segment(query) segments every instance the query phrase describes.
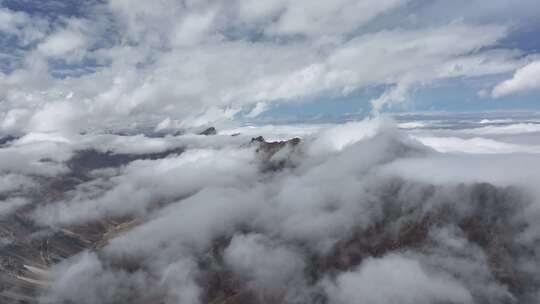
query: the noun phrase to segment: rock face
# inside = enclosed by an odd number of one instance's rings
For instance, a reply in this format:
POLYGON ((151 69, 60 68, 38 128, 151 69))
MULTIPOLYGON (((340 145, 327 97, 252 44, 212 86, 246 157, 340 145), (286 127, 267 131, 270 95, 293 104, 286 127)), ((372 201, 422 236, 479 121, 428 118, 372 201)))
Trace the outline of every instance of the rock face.
POLYGON ((301 138, 293 138, 289 140, 284 141, 280 141, 268 142, 261 136, 257 136, 259 137, 252 138, 251 141, 252 144, 258 144, 259 147, 256 152, 264 153, 269 159, 279 151, 287 147, 291 147, 292 148, 297 146, 301 142, 301 138))
POLYGON ((301 142, 301 138, 294 138, 284 141, 267 142, 262 136, 257 136, 259 137, 252 138, 250 144, 258 146, 257 147, 256 151, 260 157, 261 163, 261 169, 263 172, 278 171, 288 167, 294 167, 291 157, 292 153, 301 142))
MULTIPOLYGON (((118 233, 137 224, 137 220, 129 217, 109 219, 94 222, 89 224, 58 229, 50 229, 43 235, 43 227, 37 227, 29 217, 35 205, 31 204, 6 217, 0 217, 0 303, 35 303, 40 290, 47 285, 47 275, 49 267, 65 259, 75 255, 85 250, 97 250, 118 233)), ((66 192, 71 190, 81 183, 90 179, 89 174, 92 170, 123 166, 134 160, 149 159, 153 160, 164 158, 171 155, 184 153, 182 147, 161 152, 145 154, 117 154, 110 152, 103 152, 92 149, 77 151, 66 164, 71 171, 67 174, 56 177, 38 179, 42 189, 35 196, 35 200, 41 204, 46 204, 62 199, 66 192)))
POLYGON ((93 149, 77 151, 73 157, 67 162, 67 166, 71 169, 72 174, 79 176, 86 174, 92 170, 122 166, 136 160, 154 160, 164 158, 170 155, 181 154, 184 150, 184 148, 176 148, 161 152, 142 154, 127 154, 107 152, 103 152, 93 149))
POLYGON ((95 248, 107 238, 107 233, 129 219, 123 219, 95 222, 88 225, 48 231, 46 235, 39 236, 35 234, 41 232, 41 227, 36 227, 27 217, 28 210, 21 210, 7 218, 0 220, 0 232, 10 242, 0 247, 0 303, 37 303, 36 299, 41 289, 48 285, 48 272, 49 267, 84 250, 95 248))
POLYGON ((205 136, 216 135, 217 133, 217 129, 216 131, 215 127, 210 127, 206 129, 200 133, 198 134, 201 135, 207 135, 205 136))

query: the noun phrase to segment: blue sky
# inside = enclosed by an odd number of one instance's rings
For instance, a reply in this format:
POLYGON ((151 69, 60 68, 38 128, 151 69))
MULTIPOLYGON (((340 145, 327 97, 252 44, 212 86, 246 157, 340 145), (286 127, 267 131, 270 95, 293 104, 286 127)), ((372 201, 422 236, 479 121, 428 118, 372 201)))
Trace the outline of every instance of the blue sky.
POLYGON ((370 0, 308 1, 277 0, 191 1, 163 0, 151 3, 122 0, 68 1, 2 0, 0 4, 0 119, 1 131, 24 129, 52 130, 60 128, 85 128, 110 124, 169 120, 176 126, 202 125, 232 119, 268 122, 293 119, 332 119, 380 111, 448 111, 452 112, 539 109, 540 92, 540 20, 540 4, 535 0, 512 1, 370 0))

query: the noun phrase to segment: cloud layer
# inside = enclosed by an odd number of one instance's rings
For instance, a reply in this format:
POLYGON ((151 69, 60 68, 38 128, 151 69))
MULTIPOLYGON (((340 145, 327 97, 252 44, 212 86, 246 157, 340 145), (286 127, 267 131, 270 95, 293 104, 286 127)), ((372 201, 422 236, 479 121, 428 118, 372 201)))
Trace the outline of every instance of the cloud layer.
POLYGON ((534 61, 516 71, 513 77, 497 85, 493 90, 492 95, 496 98, 511 94, 522 92, 532 91, 536 90, 540 90, 540 61, 534 61))
MULTIPOLYGON (((394 0, 375 1, 365 0, 321 1, 314 5, 309 1, 277 1, 263 4, 253 1, 161 1, 152 4, 116 0, 89 2, 82 14, 49 17, 32 12, 1 8, 2 27, 0 35, 10 40, 9 67, 0 73, 1 100, 0 125, 2 133, 62 130, 77 130, 110 126, 120 122, 149 122, 157 124, 167 118, 181 125, 202 125, 244 114, 250 119, 269 108, 269 104, 300 101, 312 98, 333 98, 346 96, 367 89, 382 89, 382 94, 371 101, 375 109, 383 109, 390 103, 408 101, 411 90, 449 79, 479 77, 511 73, 529 63, 537 55, 498 46, 518 25, 495 21, 509 4, 498 0, 488 19, 481 13, 479 1, 473 1, 452 16, 442 16, 439 22, 428 22, 428 11, 456 11, 440 3, 420 4, 416 1, 394 0)), ((535 67, 532 63, 516 74, 519 79, 497 87, 493 96, 501 96, 524 78, 539 78, 526 73, 535 67)), ((522 5, 534 11, 537 6, 525 0, 522 5)))
MULTIPOLYGON (((0 162, 2 206, 0 214, 4 231, 0 250, 13 254, 21 248, 34 253, 21 262, 17 278, 42 282, 37 295, 41 303, 107 303, 128 302, 203 303, 222 300, 231 303, 395 303, 446 303, 507 302, 534 303, 538 301, 538 242, 540 238, 538 172, 539 151, 502 141, 518 140, 528 131, 507 135, 504 128, 478 123, 491 131, 480 136, 477 129, 399 130, 390 118, 379 117, 335 126, 313 126, 305 129, 301 143, 283 146, 270 156, 261 145, 248 134, 207 136, 187 134, 154 138, 141 135, 85 134, 30 134, 7 143, 0 152, 20 154, 20 164, 0 162), (27 225, 23 233, 16 219, 23 219, 27 225), (470 149, 470 143, 480 144, 481 149, 470 149), (45 274, 36 275, 35 267, 45 274)), ((300 134, 297 127, 261 130, 281 136, 300 134)), ((8 298, 19 291, 13 287, 7 291, 8 298)), ((406 126, 428 126, 413 121, 406 126)), ((223 133, 243 131, 234 128, 223 133)))

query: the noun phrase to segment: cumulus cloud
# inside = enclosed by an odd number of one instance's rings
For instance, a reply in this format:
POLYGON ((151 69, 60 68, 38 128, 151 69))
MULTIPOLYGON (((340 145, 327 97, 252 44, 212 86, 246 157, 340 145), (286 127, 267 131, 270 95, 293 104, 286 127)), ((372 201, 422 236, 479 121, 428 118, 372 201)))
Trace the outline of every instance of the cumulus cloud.
MULTIPOLYGON (((294 35, 292 34, 321 35, 341 34, 350 32, 369 21, 381 13, 405 4, 407 0, 362 1, 352 0, 339 1, 321 1, 317 5, 313 5, 308 1, 282 1, 281 8, 283 12, 279 17, 278 21, 270 26, 268 31, 271 33, 294 35)), ((273 7, 267 11, 279 11, 279 8, 273 7)), ((248 2, 247 6, 253 10, 253 4, 248 2)))
POLYGON ((473 303, 472 297, 467 289, 451 277, 440 276, 435 273, 431 274, 422 268, 421 264, 415 260, 397 255, 390 255, 377 259, 370 259, 364 262, 360 268, 340 275, 336 279, 335 283, 326 283, 332 303, 351 303, 355 302, 362 303, 434 303, 438 302, 459 303, 473 303))
POLYGON ((142 213, 154 203, 165 202, 195 193, 206 187, 244 184, 252 178, 255 172, 254 167, 249 165, 251 158, 250 150, 241 151, 237 150, 198 150, 194 149, 178 155, 158 160, 142 160, 131 163, 124 168, 118 176, 106 177, 97 181, 92 181, 87 185, 81 185, 81 192, 76 192, 72 198, 52 205, 37 209, 34 217, 38 223, 53 225, 58 224, 62 225, 92 221, 108 216, 117 217, 142 213))
POLYGON ((288 290, 291 285, 298 286, 302 286, 307 289, 303 280, 303 274, 305 263, 302 255, 292 249, 274 242, 264 235, 258 234, 251 234, 247 235, 235 235, 224 252, 224 259, 226 264, 241 278, 254 288, 260 290, 261 296, 273 297, 277 294, 284 294, 285 301, 290 301, 306 292, 305 290, 288 290))
POLYGON ((351 122, 325 129, 320 132, 310 147, 311 154, 321 154, 323 153, 339 151, 355 143, 364 139, 371 138, 383 129, 384 129, 392 122, 384 120, 384 118, 379 119, 365 120, 358 122, 351 122))
MULTIPOLYGON (((2 132, 11 132, 25 128, 43 132, 48 126, 36 123, 25 127, 24 120, 48 109, 48 104, 60 105, 68 101, 81 118, 59 126, 68 129, 80 129, 89 126, 109 126, 120 121, 130 122, 150 121, 156 125, 167 118, 180 121, 182 126, 202 125, 222 120, 229 120, 245 112, 248 118, 253 118, 266 109, 264 105, 305 100, 309 98, 345 96, 373 86, 389 88, 373 101, 374 107, 382 109, 389 103, 407 101, 409 90, 445 79, 460 77, 477 77, 512 72, 527 60, 522 51, 497 48, 497 43, 509 34, 510 26, 493 22, 451 21, 420 26, 377 25, 377 18, 401 10, 409 10, 410 1, 392 0, 379 1, 361 0, 323 1, 315 5, 308 1, 277 1, 271 4, 262 4, 249 1, 187 3, 169 0, 150 5, 118 0, 89 5, 88 13, 47 23, 36 42, 19 54, 20 59, 12 71, 1 74, 0 85, 4 102, 0 110, 2 132)), ((5 9, 6 31, 19 30, 30 16, 5 9)))
POLYGON ((12 174, 7 174, 0 176, 0 193, 4 193, 9 192, 16 190, 20 190, 29 189, 36 185, 33 180, 29 177, 24 175, 16 174, 10 173, 12 174))
POLYGON ((84 37, 79 33, 72 31, 64 30, 48 36, 46 40, 38 46, 38 51, 42 52, 44 55, 52 57, 60 57, 68 55, 71 52, 75 51, 79 49, 83 49, 85 44, 84 37))
POLYGON ((495 87, 492 92, 492 96, 496 98, 502 97, 508 95, 523 92, 531 91, 540 89, 540 61, 534 61, 517 70, 511 79, 506 80, 502 82, 495 87))
POLYGON ((45 104, 43 108, 36 111, 30 119, 27 126, 27 130, 38 130, 41 132, 55 132, 59 131, 72 132, 78 130, 84 129, 84 122, 80 121, 82 114, 77 106, 68 102, 57 102, 45 104), (81 125, 77 124, 81 123, 81 125))
POLYGON ((103 265, 94 253, 84 253, 68 263, 58 266, 55 270, 58 274, 58 278, 51 287, 52 292, 42 297, 39 302, 46 303, 57 303, 60 301, 72 301, 82 303, 96 304, 101 303, 113 303, 119 301, 134 300, 142 298, 152 299, 152 290, 147 290, 143 291, 148 284, 147 279, 143 273, 133 274, 129 274, 123 271, 105 271, 107 265, 103 265), (86 288, 75 290, 72 286, 86 286, 86 288), (142 291, 137 294, 131 294, 135 290, 142 291))
POLYGON ((49 28, 49 25, 47 21, 41 18, 28 15, 27 13, 14 11, 3 7, 0 10, 0 30, 3 34, 12 35, 18 38, 18 40, 24 47, 45 37, 49 28))

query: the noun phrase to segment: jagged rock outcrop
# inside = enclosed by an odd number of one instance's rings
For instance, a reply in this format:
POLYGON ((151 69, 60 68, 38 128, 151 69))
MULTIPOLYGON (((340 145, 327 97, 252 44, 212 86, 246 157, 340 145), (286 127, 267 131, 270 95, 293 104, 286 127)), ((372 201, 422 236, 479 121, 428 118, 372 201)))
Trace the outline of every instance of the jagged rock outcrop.
POLYGON ((301 138, 294 138, 284 141, 267 142, 262 136, 257 136, 259 137, 252 138, 250 142, 251 145, 257 145, 256 151, 260 157, 261 163, 261 169, 263 172, 278 171, 288 167, 294 167, 291 157, 294 151, 301 142, 301 138))
POLYGON ((210 127, 208 128, 198 134, 201 135, 207 135, 205 136, 216 135, 217 133, 217 129, 216 131, 215 127, 210 127))

